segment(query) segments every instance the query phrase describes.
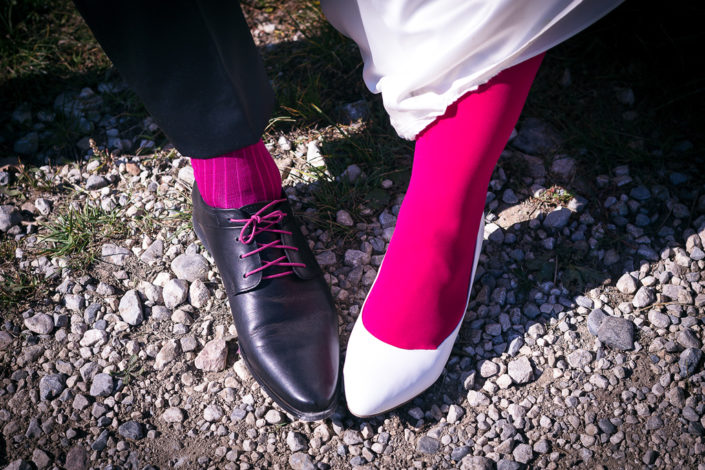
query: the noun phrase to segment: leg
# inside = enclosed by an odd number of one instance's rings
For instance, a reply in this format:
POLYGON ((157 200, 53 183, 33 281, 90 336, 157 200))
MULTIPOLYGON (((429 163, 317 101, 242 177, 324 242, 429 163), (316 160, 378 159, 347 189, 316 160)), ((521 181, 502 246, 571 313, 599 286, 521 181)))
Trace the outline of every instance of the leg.
POLYGON ((168 5, 152 1, 126 1, 122 2, 75 0, 78 7, 104 49, 133 90, 138 94, 165 133, 182 154, 192 156, 195 178, 206 203, 217 208, 234 208, 253 203, 277 198, 281 192, 281 181, 278 169, 260 139, 273 105, 273 92, 244 18, 237 2, 218 3, 181 0, 168 5))
POLYGON ((196 179, 192 194, 194 231, 215 259, 228 296, 238 336, 239 352, 257 381, 279 406, 303 420, 321 420, 333 412, 337 403, 339 355, 337 317, 327 285, 282 193, 279 171, 260 139, 273 104, 273 94, 238 3, 179 0, 168 4, 154 1, 76 0, 79 8, 106 52, 181 153, 191 155, 196 179))
POLYGON ((473 277, 478 234, 490 176, 517 120, 543 55, 505 70, 479 89, 466 95, 447 109, 446 113, 423 131, 417 140, 410 184, 399 214, 397 225, 382 266, 350 338, 344 372, 348 405, 354 414, 365 416, 381 413, 406 402, 435 382, 444 367, 463 318, 473 277), (389 357, 394 363, 384 363, 389 357))
POLYGON ((269 118, 274 102, 273 92, 238 2, 214 2, 195 0, 178 0, 166 3, 152 0, 75 0, 76 5, 96 37, 125 80, 138 95, 161 128, 182 154, 198 158, 214 157, 257 143, 269 118))

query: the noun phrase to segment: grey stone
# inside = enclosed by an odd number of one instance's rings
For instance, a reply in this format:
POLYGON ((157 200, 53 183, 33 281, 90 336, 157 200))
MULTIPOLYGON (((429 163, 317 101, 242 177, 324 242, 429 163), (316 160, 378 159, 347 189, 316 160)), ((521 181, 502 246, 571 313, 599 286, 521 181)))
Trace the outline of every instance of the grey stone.
POLYGON ((509 356, 516 356, 521 348, 524 344, 524 340, 522 336, 517 336, 511 340, 508 347, 507 352, 509 356))
POLYGON ((155 370, 163 370, 166 366, 168 364, 175 360, 181 351, 180 350, 180 344, 175 340, 171 339, 166 341, 160 350, 155 359, 154 366, 155 370))
POLYGON ((190 187, 192 187, 195 181, 194 173, 193 168, 189 165, 179 169, 177 178, 186 183, 190 187))
POLYGON ((507 188, 503 193, 502 197, 502 201, 508 204, 515 204, 519 202, 519 199, 511 188, 507 188))
POLYGON ((303 452, 296 452, 289 456, 288 462, 292 470, 316 470, 316 469, 310 456, 303 452))
POLYGON ((451 459, 455 461, 459 461, 461 460, 471 452, 472 452, 472 448, 469 446, 461 446, 454 448, 451 452, 451 459))
POLYGON ((37 334, 42 335, 46 335, 50 333, 54 328, 54 322, 52 317, 43 313, 38 313, 31 317, 25 319, 24 322, 25 326, 31 331, 37 334))
POLYGON ((91 347, 97 344, 103 344, 107 341, 108 337, 108 333, 106 331, 97 329, 89 329, 84 333, 82 338, 79 343, 82 346, 87 347, 91 347))
POLYGON ((75 312, 79 312, 83 309, 85 305, 85 301, 84 297, 80 294, 67 294, 64 298, 64 304, 67 309, 75 312))
POLYGON ((560 229, 566 226, 569 220, 572 213, 569 209, 561 207, 554 210, 546 215, 543 223, 544 227, 551 229, 560 229))
POLYGON ((109 185, 110 183, 104 176, 96 174, 92 174, 87 178, 85 186, 87 190, 96 190, 101 189, 109 185))
POLYGON ((151 243, 149 247, 141 254, 140 259, 141 261, 146 263, 150 266, 159 262, 163 259, 164 247, 163 241, 158 239, 151 243))
POLYGON ((694 348, 699 349, 701 346, 701 342, 690 329, 684 329, 679 332, 677 336, 677 342, 685 348, 694 348))
POLYGON ((224 370, 226 367, 228 352, 227 343, 222 339, 214 339, 207 343, 195 359, 195 367, 206 372, 218 372, 224 370))
POLYGON ((312 141, 307 144, 306 157, 307 163, 314 167, 320 167, 325 166, 325 161, 316 142, 312 141))
POLYGON ((304 435, 298 432, 289 431, 287 435, 286 442, 289 448, 292 452, 296 452, 307 449, 308 445, 307 440, 304 435))
POLYGON ((107 243, 109 244, 104 244, 101 248, 101 255, 104 261, 111 263, 117 266, 124 266, 126 259, 130 256, 131 252, 128 248, 121 247, 111 243, 107 243))
POLYGON ((12 227, 20 224, 22 220, 20 213, 15 206, 11 205, 0 205, 0 231, 6 232, 12 227))
POLYGON ((347 167, 340 175, 341 180, 345 180, 351 183, 355 182, 362 174, 362 171, 358 165, 352 164, 347 167))
POLYGON ((512 455, 517 462, 524 464, 526 464, 533 459, 533 451, 530 445, 521 443, 512 451, 512 455))
POLYGON ((51 213, 52 205, 51 201, 45 198, 39 198, 35 200, 34 204, 40 214, 44 216, 48 216, 51 213))
POLYGON ((522 468, 522 464, 519 463, 515 461, 506 459, 500 459, 497 463, 497 470, 519 470, 522 468))
POLYGON ((145 436, 144 426, 142 424, 135 421, 127 421, 118 427, 118 434, 124 438, 130 440, 142 440, 145 436))
POLYGON ((547 123, 539 119, 530 117, 524 120, 517 136, 512 141, 512 145, 523 152, 532 155, 541 154, 545 154, 554 150, 560 145, 561 140, 557 132, 547 123))
POLYGON ((529 155, 521 154, 519 156, 527 165, 527 171, 528 175, 532 178, 538 179, 546 177, 546 170, 543 159, 529 155))
POLYGON ((494 462, 490 459, 486 457, 478 456, 467 455, 461 460, 460 469, 463 470, 494 470, 495 466, 494 462))
POLYGON ((189 288, 189 300, 190 304, 196 308, 201 308, 205 307, 207 303, 210 298, 210 292, 206 285, 199 279, 194 280, 189 288))
POLYGON ((705 251, 704 251, 699 247, 695 247, 691 250, 690 254, 690 258, 696 261, 699 261, 705 259, 705 251))
MULTIPOLYGON (((41 436, 41 432, 42 432, 41 428, 39 424, 39 418, 32 418, 26 431, 25 436, 26 437, 31 439, 35 439, 41 436)), ((64 401, 61 397, 62 401, 64 401)))
POLYGON ((576 303, 580 306, 588 309, 592 309, 594 305, 594 304, 593 300, 588 297, 584 296, 577 296, 575 299, 576 303))
POLYGON ((703 352, 699 349, 693 348, 686 348, 680 355, 678 365, 679 365, 680 375, 685 378, 690 376, 694 374, 698 366, 701 361, 703 356, 703 352))
POLYGON ((633 306, 636 308, 642 308, 646 307, 650 305, 656 301, 656 295, 654 289, 644 286, 642 286, 636 293, 632 302, 633 306))
POLYGON ((485 406, 490 405, 490 401, 489 397, 480 391, 470 390, 467 396, 470 407, 485 406))
POLYGON ((171 266, 172 271, 176 274, 177 278, 192 282, 196 280, 207 281, 207 278, 209 267, 207 260, 199 254, 194 253, 192 254, 185 253, 178 256, 172 261, 171 266))
POLYGON ((127 291, 121 299, 118 308, 121 318, 127 323, 134 326, 142 323, 144 318, 143 315, 143 309, 141 301, 136 290, 132 289, 127 291))
POLYGON ((75 409, 81 411, 86 408, 90 405, 88 398, 81 394, 77 394, 79 395, 76 395, 71 406, 75 409))
POLYGON ((572 352, 566 357, 568 364, 572 367, 581 369, 592 361, 593 357, 591 352, 581 349, 577 349, 572 352))
POLYGON ((504 240, 504 233, 501 227, 494 223, 490 223, 485 225, 484 229, 484 233, 483 235, 484 239, 491 241, 494 243, 501 244, 504 240))
POLYGON ((354 445, 361 444, 363 441, 362 437, 358 431, 346 430, 343 434, 342 441, 347 445, 354 445))
POLYGON ((284 420, 282 414, 278 411, 274 409, 271 409, 266 412, 264 417, 266 422, 273 425, 281 424, 284 420))
POLYGON ((32 461, 39 469, 48 467, 51 462, 51 458, 41 449, 35 449, 32 452, 32 461))
POLYGON ((99 282, 99 283, 96 289, 96 293, 99 295, 104 296, 110 296, 115 295, 116 291, 114 287, 108 284, 102 283, 104 282, 99 282))
POLYGON ((344 259, 345 265, 353 267, 360 267, 370 263, 370 256, 366 253, 359 250, 349 249, 345 251, 344 259))
POLYGON ((480 363, 479 371, 482 378, 487 378, 491 377, 495 375, 499 372, 499 365, 489 360, 485 360, 480 363))
POLYGON ((26 461, 22 459, 16 459, 8 464, 4 469, 5 470, 32 470, 32 465, 26 461))
POLYGON ((417 443, 417 451, 418 451, 424 454, 433 454, 439 451, 440 446, 440 442, 436 439, 429 436, 422 436, 417 443))
POLYGON ((646 465, 653 465, 658 457, 658 453, 652 449, 648 449, 645 453, 642 458, 642 462, 646 465))
POLYGON ((185 417, 183 410, 177 407, 170 407, 161 414, 161 419, 168 423, 179 423, 183 422, 185 417))
POLYGON ((41 378, 39 384, 39 395, 41 400, 50 400, 59 396, 66 386, 66 377, 62 374, 50 374, 41 378))
POLYGON ((635 327, 634 323, 629 320, 620 317, 606 316, 603 320, 598 330, 597 335, 602 343, 614 349, 621 350, 630 350, 634 347, 635 327))
POLYGON ((96 396, 106 397, 112 395, 114 388, 114 381, 113 377, 109 374, 103 373, 98 373, 93 377, 89 393, 91 396, 98 397, 96 396))
POLYGON ((651 310, 648 314, 648 319, 651 324, 655 327, 660 329, 667 328, 670 324, 670 320, 669 316, 662 313, 656 310, 651 310))
POLYGON ((589 333, 595 336, 597 336, 599 328, 606 315, 603 310, 599 309, 594 309, 589 313, 587 320, 587 325, 589 333))
POLYGON ((638 286, 637 281, 630 273, 626 273, 621 276, 617 282, 616 286, 618 290, 622 293, 630 295, 636 293, 638 286))
POLYGON ((0 331, 0 350, 5 350, 9 348, 12 344, 14 340, 12 336, 8 333, 5 331, 0 331))
POLYGON ((647 187, 643 186, 638 186, 633 188, 630 192, 630 196, 634 199, 641 201, 644 201, 650 199, 651 193, 647 187))
POLYGON ((451 404, 449 407, 448 413, 446 417, 446 421, 450 424, 453 424, 459 421, 465 413, 463 408, 455 404, 451 404))
POLYGON ((66 456, 64 467, 68 470, 86 470, 88 467, 88 454, 83 446, 77 445, 70 449, 66 456))
POLYGON ((354 221, 351 216, 349 212, 346 211, 341 209, 341 210, 337 211, 336 216, 336 222, 341 225, 350 227, 354 225, 354 221))
POLYGON ((93 443, 90 448, 93 450, 99 452, 105 449, 109 437, 109 433, 107 429, 103 430, 93 443))
POLYGON ((336 264, 336 254, 329 250, 326 250, 316 255, 316 260, 320 266, 330 266, 336 264))
POLYGON ((162 294, 163 296, 165 306, 170 309, 173 309, 185 302, 188 297, 189 286, 187 281, 183 279, 171 279, 165 283, 162 294))
POLYGON ((534 444, 533 449, 536 452, 540 454, 545 454, 551 451, 551 442, 546 439, 542 439, 540 440, 534 444))
POLYGON ((659 415, 655 414, 653 414, 647 419, 646 423, 645 428, 650 431, 657 430, 662 428, 664 424, 662 419, 661 419, 659 415))
POLYGON ((565 157, 554 160, 551 166, 551 173, 563 180, 569 180, 575 175, 576 167, 576 162, 574 158, 569 157, 565 157))
POLYGON ((617 428, 614 425, 609 419, 605 418, 598 420, 598 426, 602 432, 611 435, 617 432, 617 428))
POLYGON ((223 410, 219 405, 211 404, 206 407, 203 414, 204 419, 208 422, 216 422, 220 420, 223 416, 223 410))
POLYGON ((523 384, 527 383, 531 380, 533 373, 533 369, 528 357, 522 356, 514 360, 509 362, 507 372, 514 382, 518 384, 523 384))

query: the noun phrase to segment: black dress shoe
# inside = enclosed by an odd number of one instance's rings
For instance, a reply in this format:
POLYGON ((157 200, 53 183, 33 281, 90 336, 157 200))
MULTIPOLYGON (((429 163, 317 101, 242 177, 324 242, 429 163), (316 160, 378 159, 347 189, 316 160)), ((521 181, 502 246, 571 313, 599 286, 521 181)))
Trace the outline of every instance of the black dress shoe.
POLYGON ((219 209, 206 205, 194 183, 192 194, 194 231, 215 259, 227 293, 238 335, 240 354, 256 380, 279 406, 299 419, 310 421, 322 419, 332 414, 337 404, 339 357, 338 322, 330 292, 317 263, 297 225, 285 196, 278 200, 248 205, 238 209, 219 209))

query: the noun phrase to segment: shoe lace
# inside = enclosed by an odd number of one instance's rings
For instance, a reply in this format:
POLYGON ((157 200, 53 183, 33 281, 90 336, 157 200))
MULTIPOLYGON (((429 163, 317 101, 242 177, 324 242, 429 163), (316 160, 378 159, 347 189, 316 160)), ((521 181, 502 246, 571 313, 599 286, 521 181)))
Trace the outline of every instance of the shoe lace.
MULTIPOLYGON (((256 236, 261 233, 266 232, 292 235, 292 232, 275 228, 272 228, 282 221, 287 214, 280 210, 267 211, 277 204, 286 201, 286 199, 273 200, 247 219, 228 219, 232 222, 237 223, 244 223, 238 239, 242 244, 250 244, 256 236)), ((274 260, 266 261, 262 266, 244 274, 245 278, 271 267, 305 267, 305 264, 288 262, 286 254, 274 260)), ((296 247, 283 244, 280 237, 270 242, 263 245, 256 241, 257 248, 239 257, 243 259, 271 248, 298 251, 296 247)), ((282 277, 293 273, 293 269, 279 273, 263 276, 262 279, 269 279, 282 277)))

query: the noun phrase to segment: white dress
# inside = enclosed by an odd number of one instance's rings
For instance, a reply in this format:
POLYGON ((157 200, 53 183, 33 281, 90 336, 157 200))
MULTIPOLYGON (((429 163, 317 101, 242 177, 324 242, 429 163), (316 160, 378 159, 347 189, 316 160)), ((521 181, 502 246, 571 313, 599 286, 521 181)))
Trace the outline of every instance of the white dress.
POLYGON ((544 52, 587 27, 620 4, 622 0, 322 0, 323 10, 331 24, 358 44, 364 61, 363 78, 370 91, 381 94, 392 124, 402 138, 412 139, 461 96, 483 84, 503 70, 544 52))

